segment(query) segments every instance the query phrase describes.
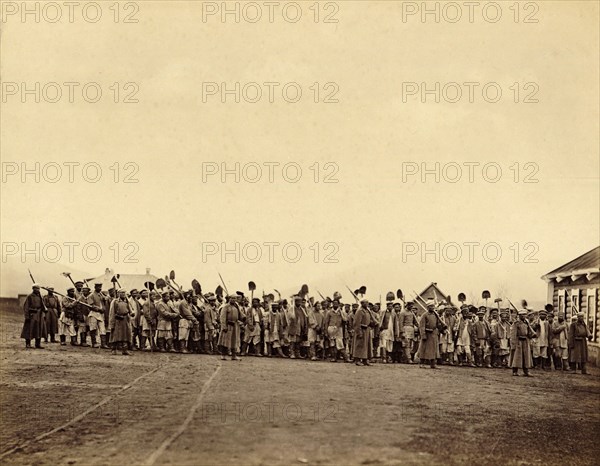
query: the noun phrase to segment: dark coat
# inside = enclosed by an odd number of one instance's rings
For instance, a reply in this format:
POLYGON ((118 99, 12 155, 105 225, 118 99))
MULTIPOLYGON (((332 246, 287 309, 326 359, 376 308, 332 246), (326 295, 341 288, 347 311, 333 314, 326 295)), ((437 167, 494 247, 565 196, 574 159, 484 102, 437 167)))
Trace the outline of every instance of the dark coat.
POLYGON ((21 335, 21 338, 28 340, 35 339, 39 339, 47 336, 45 316, 46 309, 44 305, 42 296, 37 293, 32 293, 26 297, 24 304, 24 317, 25 319, 21 335))
POLYGON ((426 312, 421 317, 419 323, 420 342, 418 354, 419 358, 423 360, 428 360, 437 359, 440 357, 439 348, 439 327, 443 324, 434 312, 426 312))
POLYGON ((358 359, 367 359, 369 356, 370 333, 368 330, 371 320, 370 313, 368 310, 361 307, 356 312, 354 316, 353 327, 354 332, 353 343, 353 358, 358 359))
POLYGON ((588 358, 587 339, 591 334, 587 326, 584 322, 572 322, 569 327, 568 337, 569 355, 569 361, 572 363, 586 363, 588 358))
POLYGON ((239 309, 236 305, 230 304, 226 304, 221 311, 220 319, 221 331, 219 337, 218 344, 224 347, 235 351, 240 337, 240 326, 241 314, 239 309))
POLYGON ((44 304, 48 311, 46 315, 46 321, 47 333, 53 335, 58 333, 58 319, 60 315, 61 311, 61 305, 59 297, 55 295, 51 296, 47 295, 43 297, 44 304))
POLYGON ((518 320, 511 326, 510 335, 510 345, 511 349, 510 356, 510 368, 531 368, 533 365, 531 350, 530 339, 536 335, 529 326, 524 322, 518 320))
POLYGON ((111 304, 109 320, 109 327, 111 332, 110 339, 111 343, 129 342, 132 339, 130 321, 130 313, 133 312, 127 299, 123 300, 119 299, 115 299, 111 304))

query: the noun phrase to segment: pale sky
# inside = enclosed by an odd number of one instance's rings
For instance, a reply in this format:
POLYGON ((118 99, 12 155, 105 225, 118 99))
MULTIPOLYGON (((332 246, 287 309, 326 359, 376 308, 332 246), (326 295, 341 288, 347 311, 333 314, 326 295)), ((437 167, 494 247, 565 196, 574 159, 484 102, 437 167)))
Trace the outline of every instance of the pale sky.
POLYGON ((303 2, 303 19, 292 25, 276 15, 274 23, 202 21, 202 2, 153 2, 139 2, 138 24, 114 23, 106 2, 101 22, 24 22, 10 15, 2 25, 0 73, 4 84, 81 82, 72 104, 65 93, 57 103, 22 101, 20 95, 2 95, 1 125, 2 193, 0 204, 3 253, 15 242, 20 250, 2 261, 2 297, 30 285, 10 280, 36 263, 20 261, 21 246, 57 242, 99 243, 103 258, 97 263, 86 262, 79 249, 69 266, 98 276, 107 266, 123 273, 143 273, 148 266, 159 277, 174 268, 185 283, 197 277, 207 290, 217 285, 219 271, 232 288, 244 289, 251 279, 262 289, 298 289, 303 282, 326 293, 366 285, 375 295, 397 288, 420 291, 432 280, 449 293, 506 289, 516 299, 545 300, 546 286, 540 276, 599 245, 599 20, 597 2, 539 2, 538 23, 515 23, 507 3, 503 3, 503 18, 493 25, 476 14, 474 22, 402 21, 402 2, 339 2, 338 23, 314 23, 308 2, 303 2), (297 82, 304 93, 299 103, 287 103, 276 90, 275 102, 221 102, 219 95, 202 99, 202 82, 236 83, 297 82), (203 264, 202 242, 228 245, 272 242, 300 244, 303 259, 291 264, 277 251, 272 265, 266 258, 255 264, 212 256, 203 264), (295 163, 303 169, 299 183, 286 183, 277 168, 274 183, 267 182, 267 170, 256 184, 213 176, 203 183, 202 170, 205 162, 234 164, 295 163), (67 167, 56 184, 7 174, 6 169, 35 164, 96 163, 104 170, 98 183, 86 182, 77 168, 73 184, 68 182, 67 167), (474 104, 465 95, 458 103, 421 102, 419 96, 402 99, 403 83, 477 82, 474 104), (402 181, 403 163, 464 166, 463 177, 455 183, 414 176, 402 181), (461 244, 463 256, 455 263, 418 254, 403 258, 403 243, 445 248, 450 243, 461 244), (472 263, 467 258, 469 242, 499 244, 503 256, 495 264, 485 260, 478 246, 472 263), (315 164, 336 163, 335 183, 313 182, 315 164), (84 102, 80 90, 86 82, 98 82, 104 94, 98 104, 84 102), (114 103, 111 84, 120 83, 120 101, 132 90, 123 83, 136 83, 138 103, 114 103), (128 161, 138 166, 137 183, 113 182, 115 162, 123 178, 128 161), (320 100, 330 93, 325 83, 336 83, 338 103, 313 102, 312 84, 320 82, 320 100), (496 82, 504 94, 497 104, 482 99, 482 85, 496 82), (503 169, 498 183, 485 182, 480 169, 486 162, 503 169), (123 263, 124 243, 136 243, 138 264, 123 263), (478 162, 473 183, 469 183, 465 163, 478 162), (533 87, 524 84, 535 83, 537 103, 522 103, 533 87), (110 245, 121 244, 121 255, 116 262, 110 245), (333 251, 338 263, 323 263, 324 255, 333 251), (534 166, 536 183, 522 182, 534 166), (518 83, 520 103, 514 103, 513 83, 518 83), (319 242, 320 255, 316 263, 311 246, 319 242), (520 183, 513 182, 515 163, 519 168, 520 183), (335 243, 335 249, 324 249, 325 243, 335 243), (536 263, 525 263, 527 252, 536 263))

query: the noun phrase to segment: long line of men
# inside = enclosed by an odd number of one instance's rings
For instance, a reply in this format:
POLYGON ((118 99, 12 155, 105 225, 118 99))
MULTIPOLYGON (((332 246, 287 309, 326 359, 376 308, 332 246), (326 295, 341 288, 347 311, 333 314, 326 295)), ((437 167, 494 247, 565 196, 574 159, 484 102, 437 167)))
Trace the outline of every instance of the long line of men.
POLYGON ((58 333, 60 344, 87 347, 89 335, 92 348, 110 349, 128 356, 133 349, 162 352, 220 354, 222 359, 238 360, 245 355, 317 360, 344 361, 366 366, 376 362, 413 364, 418 361, 424 367, 436 368, 438 364, 493 368, 510 366, 516 376, 520 367, 527 377, 530 369, 577 371, 586 375, 587 341, 591 336, 581 312, 567 322, 563 313, 554 314, 551 305, 538 312, 526 309, 515 310, 480 307, 464 304, 459 308, 445 302, 423 301, 423 306, 401 300, 387 301, 384 308, 363 296, 355 297, 357 302, 343 304, 339 292, 321 301, 299 295, 286 299, 275 299, 273 295, 247 298, 241 291, 223 297, 212 293, 198 294, 193 290, 179 293, 172 290, 102 290, 102 283, 95 283, 93 291, 82 282, 75 282, 75 287, 67 289, 67 295, 56 296, 52 287, 42 298, 40 285, 34 284, 24 304, 25 320, 21 337, 26 340, 26 347, 42 348, 41 339, 54 343, 58 333))

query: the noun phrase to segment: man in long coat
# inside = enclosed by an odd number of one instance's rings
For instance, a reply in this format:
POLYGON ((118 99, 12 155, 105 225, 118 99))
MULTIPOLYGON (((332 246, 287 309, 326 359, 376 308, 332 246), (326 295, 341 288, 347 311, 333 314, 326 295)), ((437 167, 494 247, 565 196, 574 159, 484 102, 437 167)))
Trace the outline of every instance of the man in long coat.
POLYGON ((119 290, 117 299, 112 301, 109 316, 109 326, 111 333, 112 354, 116 354, 116 349, 121 348, 123 355, 131 355, 128 351, 128 346, 131 341, 131 330, 130 321, 133 311, 127 297, 127 293, 125 289, 119 290))
POLYGON ((510 333, 510 344, 511 348, 510 361, 510 366, 513 370, 513 375, 517 377, 519 368, 522 368, 525 376, 529 376, 529 370, 533 365, 530 339, 536 335, 527 320, 527 310, 522 309, 518 311, 518 320, 513 323, 510 333))
POLYGON ((368 299, 362 297, 360 307, 356 312, 354 316, 353 325, 354 334, 353 341, 353 358, 356 365, 371 365, 368 360, 369 356, 370 338, 369 326, 371 322, 371 315, 368 308, 368 299))
POLYGON ((429 361, 430 367, 435 370, 436 367, 436 360, 440 357, 439 350, 439 339, 440 327, 443 326, 443 323, 435 311, 435 305, 433 300, 428 300, 427 305, 428 312, 423 314, 419 322, 419 331, 421 339, 418 352, 419 359, 423 362, 429 361))
POLYGON ((587 342, 586 339, 591 338, 591 334, 584 320, 584 314, 580 312, 577 315, 577 320, 570 324, 568 335, 569 355, 569 360, 573 371, 577 371, 577 364, 581 368, 582 374, 587 374, 586 367, 588 356, 587 342))
POLYGON ((35 283, 32 287, 32 293, 27 296, 24 303, 24 323, 21 336, 26 342, 26 348, 31 348, 31 340, 35 339, 35 348, 42 349, 41 342, 42 337, 47 336, 45 316, 46 309, 40 291, 40 286, 35 283))
POLYGON ((240 334, 240 321, 242 317, 237 302, 237 295, 228 295, 228 302, 221 310, 220 318, 221 332, 219 338, 219 346, 221 347, 222 353, 221 359, 226 360, 227 354, 231 354, 231 360, 241 360, 236 354, 236 350, 238 346, 240 334))
POLYGON ((42 298, 47 311, 45 316, 46 320, 46 326, 47 334, 44 335, 46 344, 48 341, 48 335, 49 335, 51 343, 56 343, 55 335, 58 333, 58 319, 61 311, 60 300, 58 296, 54 295, 54 287, 47 287, 48 294, 42 298))

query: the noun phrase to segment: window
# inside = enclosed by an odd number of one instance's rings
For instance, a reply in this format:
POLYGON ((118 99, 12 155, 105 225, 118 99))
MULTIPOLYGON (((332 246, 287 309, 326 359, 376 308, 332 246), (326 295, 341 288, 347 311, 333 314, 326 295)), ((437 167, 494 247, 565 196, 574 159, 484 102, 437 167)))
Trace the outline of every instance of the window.
POLYGON ((592 334, 592 342, 598 342, 597 333, 597 327, 598 323, 596 318, 597 306, 596 295, 597 289, 588 289, 587 292, 586 320, 587 325, 589 330, 592 334))

